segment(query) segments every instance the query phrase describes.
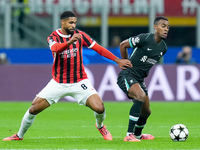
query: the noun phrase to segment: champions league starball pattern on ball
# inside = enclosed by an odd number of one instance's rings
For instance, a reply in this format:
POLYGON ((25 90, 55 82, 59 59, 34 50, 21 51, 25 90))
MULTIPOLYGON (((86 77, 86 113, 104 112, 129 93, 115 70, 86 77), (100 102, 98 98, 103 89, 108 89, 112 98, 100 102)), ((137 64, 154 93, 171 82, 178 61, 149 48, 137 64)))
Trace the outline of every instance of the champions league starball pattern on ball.
POLYGON ((189 132, 186 126, 182 124, 175 124, 177 125, 172 126, 170 130, 170 136, 172 140, 176 142, 181 141, 186 141, 187 137, 188 139, 189 132))

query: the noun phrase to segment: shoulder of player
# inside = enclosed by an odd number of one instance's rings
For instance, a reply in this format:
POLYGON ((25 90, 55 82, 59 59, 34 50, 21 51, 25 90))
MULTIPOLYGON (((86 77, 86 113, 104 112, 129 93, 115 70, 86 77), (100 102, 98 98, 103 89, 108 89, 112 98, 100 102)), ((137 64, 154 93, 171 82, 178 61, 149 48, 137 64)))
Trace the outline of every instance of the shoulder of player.
POLYGON ((152 33, 143 33, 143 35, 142 35, 145 40, 148 40, 154 38, 154 34, 152 33))
POLYGON ((90 37, 86 32, 76 29, 75 32, 76 33, 80 33, 82 36, 82 38, 87 37, 87 38, 90 37))
POLYGON ((59 36, 60 28, 55 30, 49 35, 49 37, 52 36, 59 36))
POLYGON ((75 29, 75 33, 86 34, 84 31, 77 29, 75 29))
POLYGON ((52 36, 58 33, 55 32, 57 31, 54 31, 48 36, 52 36))
POLYGON ((142 33, 136 36, 140 38, 140 41, 146 41, 146 42, 152 39, 153 35, 152 33, 142 33))
POLYGON ((55 36, 56 38, 58 35, 59 34, 55 31, 57 30, 53 31, 47 38, 47 41, 51 40, 49 39, 53 40, 55 36))
POLYGON ((89 35, 85 32, 77 29, 75 31, 76 33, 80 33, 82 35, 82 39, 84 40, 88 39, 86 40, 91 39, 93 39, 89 36, 91 35, 89 35))

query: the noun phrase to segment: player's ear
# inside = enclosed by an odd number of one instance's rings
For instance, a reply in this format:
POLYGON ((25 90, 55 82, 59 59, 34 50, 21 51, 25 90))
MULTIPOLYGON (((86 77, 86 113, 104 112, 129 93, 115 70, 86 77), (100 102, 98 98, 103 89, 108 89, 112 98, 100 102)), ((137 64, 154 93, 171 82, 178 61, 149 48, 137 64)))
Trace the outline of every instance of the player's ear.
POLYGON ((157 25, 154 25, 154 29, 156 30, 157 29, 157 25))
POLYGON ((61 25, 63 25, 64 24, 64 20, 61 20, 61 25))

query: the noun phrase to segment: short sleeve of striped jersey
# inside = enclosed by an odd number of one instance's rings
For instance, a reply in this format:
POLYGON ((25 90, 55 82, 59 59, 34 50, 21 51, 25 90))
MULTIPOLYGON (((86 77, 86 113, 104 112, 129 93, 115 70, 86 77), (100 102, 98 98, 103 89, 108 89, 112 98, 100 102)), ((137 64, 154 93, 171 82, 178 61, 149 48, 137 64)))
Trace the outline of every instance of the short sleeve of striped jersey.
POLYGON ((51 50, 51 47, 57 42, 54 41, 52 36, 49 36, 47 40, 50 48, 51 50))
MULTIPOLYGON (((55 34, 55 30, 51 35, 47 37, 47 41, 49 45, 50 49, 51 49, 52 46, 56 43, 57 43, 56 37, 55 34)), ((57 33, 56 32, 56 34, 57 34, 57 33)))
POLYGON ((54 39, 54 37, 50 35, 50 36, 47 37, 47 41, 49 45, 50 49, 51 49, 52 46, 56 43, 57 43, 54 39))
POLYGON ((92 48, 96 42, 92 39, 89 35, 82 31, 78 31, 82 34, 83 41, 83 45, 89 48, 92 48))

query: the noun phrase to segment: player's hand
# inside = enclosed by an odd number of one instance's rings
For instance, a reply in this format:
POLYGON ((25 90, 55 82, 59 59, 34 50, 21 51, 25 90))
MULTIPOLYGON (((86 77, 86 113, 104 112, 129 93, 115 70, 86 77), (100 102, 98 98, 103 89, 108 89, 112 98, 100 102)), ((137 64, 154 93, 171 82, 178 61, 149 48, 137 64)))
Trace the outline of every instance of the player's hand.
POLYGON ((121 69, 126 69, 128 67, 132 67, 132 64, 130 60, 126 59, 122 59, 116 58, 114 61, 118 64, 121 69))
POLYGON ((69 42, 68 40, 68 45, 72 44, 73 43, 79 39, 81 39, 82 35, 79 33, 75 33, 77 34, 73 34, 72 38, 71 38, 69 42))

